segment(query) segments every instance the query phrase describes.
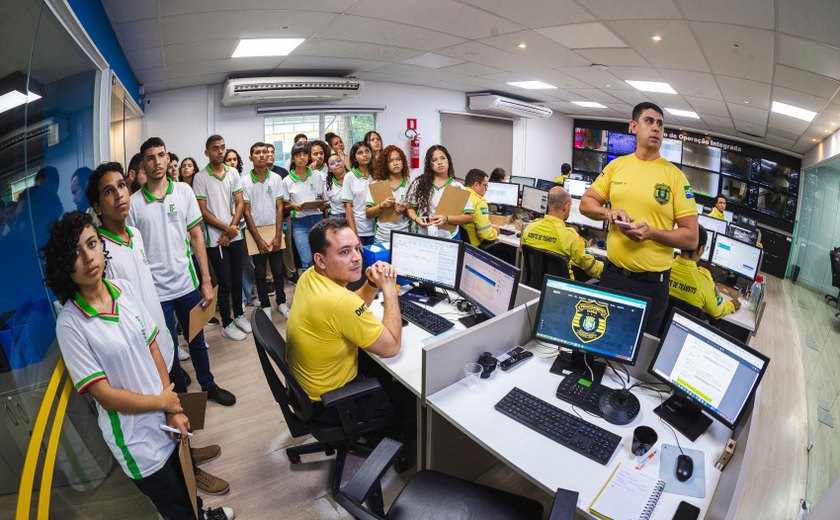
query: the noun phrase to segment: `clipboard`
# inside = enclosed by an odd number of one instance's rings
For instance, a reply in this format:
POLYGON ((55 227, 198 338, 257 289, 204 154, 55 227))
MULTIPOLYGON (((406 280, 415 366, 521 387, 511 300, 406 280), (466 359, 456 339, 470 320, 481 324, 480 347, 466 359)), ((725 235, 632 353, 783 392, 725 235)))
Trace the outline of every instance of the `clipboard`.
POLYGON ((189 440, 185 443, 181 442, 178 443, 179 454, 179 460, 185 484, 189 495, 196 520, 199 518, 198 513, 196 487, 195 477, 190 449, 189 440))
POLYGON ((203 328, 215 314, 215 303, 218 297, 218 285, 214 289, 214 303, 206 307, 201 307, 201 302, 200 302, 190 310, 189 322, 189 332, 188 341, 191 341, 203 328))
MULTIPOLYGON (((389 181, 377 181, 369 184, 369 188, 374 204, 379 204, 393 195, 389 181)), ((399 220, 399 216, 394 207, 381 209, 378 219, 381 222, 395 222, 399 220)))
MULTIPOLYGON (((269 249, 271 252, 271 243, 276 234, 276 226, 273 225, 257 226, 258 233, 269 245, 269 249)), ((249 229, 248 233, 244 233, 246 242, 247 251, 249 256, 260 254, 260 252, 256 242, 249 229)), ((285 238, 281 233, 281 245, 280 250, 285 249, 285 238)))
POLYGON ((204 428, 205 417, 206 413, 207 394, 206 390, 201 392, 190 392, 178 393, 183 412, 188 418, 190 422, 190 427, 193 432, 204 428))
POLYGON ((300 205, 300 209, 303 210, 314 209, 318 209, 323 210, 326 204, 326 202, 322 200, 311 201, 305 202, 300 205))
MULTIPOLYGON (((437 215, 461 215, 469 199, 469 192, 454 186, 450 184, 445 187, 440 201, 434 214, 437 215)), ((457 226, 453 224, 442 224, 437 227, 451 232, 456 230, 457 226)))

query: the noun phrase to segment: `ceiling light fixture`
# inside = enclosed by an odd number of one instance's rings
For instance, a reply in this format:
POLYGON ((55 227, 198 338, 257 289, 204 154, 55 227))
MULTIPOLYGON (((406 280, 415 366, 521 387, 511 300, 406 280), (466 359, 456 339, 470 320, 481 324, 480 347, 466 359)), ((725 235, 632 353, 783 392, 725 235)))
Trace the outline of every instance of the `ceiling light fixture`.
POLYGON ((747 100, 744 101, 745 104, 749 104, 750 102, 747 100))
POLYGON ((650 38, 655 42, 659 42, 662 40, 662 36, 658 35, 654 35, 650 38))
POLYGON ((253 57, 287 56, 305 40, 302 38, 261 38, 257 39, 243 39, 239 41, 236 48, 231 56, 232 58, 253 57))
POLYGON ((558 87, 539 81, 522 81, 518 82, 509 82, 506 84, 513 86, 525 89, 533 90, 542 89, 555 89, 558 87))
POLYGON ((811 140, 812 142, 816 142, 817 140, 816 138, 812 138, 811 140))
POLYGON ((607 108, 606 106, 596 102, 588 101, 572 101, 573 104, 583 107, 590 108, 607 108))
POLYGON ((818 113, 808 110, 776 101, 773 100, 771 110, 773 112, 788 116, 808 122, 811 122, 818 113))
POLYGON ((696 112, 685 110, 670 108, 664 108, 668 113, 675 116, 696 119, 700 119, 699 115, 696 112))
POLYGON ((527 48, 527 44, 525 43, 520 43, 516 46, 520 49, 524 49, 527 48))
POLYGON ((678 94, 668 83, 662 82, 649 81, 625 80, 625 82, 640 91, 649 92, 673 94, 678 94))
POLYGON ((21 105, 41 99, 41 96, 30 92, 26 95, 17 90, 12 90, 0 96, 0 113, 2 113, 17 107, 21 105))

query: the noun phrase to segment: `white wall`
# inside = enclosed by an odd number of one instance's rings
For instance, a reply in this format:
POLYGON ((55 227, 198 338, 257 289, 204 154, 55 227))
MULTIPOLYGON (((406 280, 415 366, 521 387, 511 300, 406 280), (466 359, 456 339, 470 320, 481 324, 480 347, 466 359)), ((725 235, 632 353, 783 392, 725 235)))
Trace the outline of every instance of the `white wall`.
POLYGON ((554 114, 548 119, 521 119, 514 124, 513 175, 548 179, 552 179, 560 174, 561 163, 572 163, 573 119, 559 114, 554 114))
POLYGON ((802 168, 804 169, 815 165, 836 157, 840 155, 840 131, 837 131, 816 145, 805 154, 802 159, 802 168))

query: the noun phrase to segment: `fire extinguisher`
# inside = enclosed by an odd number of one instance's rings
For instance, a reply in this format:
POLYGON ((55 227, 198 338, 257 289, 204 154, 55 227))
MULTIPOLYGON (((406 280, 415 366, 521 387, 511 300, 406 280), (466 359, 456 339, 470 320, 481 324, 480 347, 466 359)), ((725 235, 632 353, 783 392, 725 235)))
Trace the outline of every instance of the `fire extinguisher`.
POLYGON ((414 118, 408 118, 407 121, 405 136, 409 139, 410 151, 409 149, 410 165, 410 169, 418 169, 420 166, 420 135, 417 131, 417 120, 414 118))

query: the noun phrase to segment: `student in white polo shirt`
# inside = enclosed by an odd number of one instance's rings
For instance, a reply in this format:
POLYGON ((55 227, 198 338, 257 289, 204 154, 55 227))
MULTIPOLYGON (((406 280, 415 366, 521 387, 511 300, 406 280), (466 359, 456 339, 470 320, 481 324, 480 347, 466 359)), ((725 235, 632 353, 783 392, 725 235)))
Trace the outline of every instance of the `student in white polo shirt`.
MULTIPOLYGON (((140 146, 147 182, 131 198, 127 223, 139 229, 144 239, 150 268, 156 289, 173 343, 177 343, 176 316, 185 334, 189 331, 189 313, 201 301, 206 305, 214 305, 214 296, 200 224, 202 219, 194 194, 187 184, 170 181, 166 176, 169 159, 164 142, 158 137, 151 137, 140 146), (191 259, 194 252, 201 275, 201 285, 191 259)), ((189 342, 190 357, 201 389, 208 392, 208 398, 226 406, 234 405, 236 396, 217 385, 212 374, 203 330, 189 342)), ((179 391, 185 391, 186 385, 182 377, 173 381, 179 391)))
POLYGON ((272 274, 278 311, 286 318, 289 314, 284 287, 283 253, 281 247, 283 239, 283 205, 289 196, 281 176, 270 171, 267 166, 268 151, 265 143, 257 142, 252 145, 250 151, 250 159, 254 167, 242 181, 245 206, 244 215, 248 230, 256 243, 260 253, 251 256, 255 267, 255 276, 258 295, 262 309, 270 316, 271 310, 266 272, 266 262, 270 265, 272 274), (269 242, 265 241, 259 233, 256 227, 273 226, 275 230, 273 239, 269 242))
POLYGON ((290 174, 283 181, 289 194, 289 202, 284 207, 291 212, 293 241, 299 255, 302 269, 306 270, 312 262, 312 254, 309 246, 308 237, 309 232, 314 225, 323 218, 323 211, 316 208, 301 209, 301 205, 323 199, 323 180, 321 176, 312 172, 309 168, 309 147, 305 144, 296 144, 291 151, 290 174))
POLYGON ((468 200, 462 212, 455 214, 438 214, 437 209, 447 184, 464 190, 464 185, 454 179, 454 169, 450 154, 443 145, 434 145, 427 150, 423 173, 414 179, 409 188, 407 215, 417 226, 416 230, 421 234, 429 234, 429 226, 435 227, 446 224, 455 225, 455 231, 451 232, 441 229, 437 229, 436 235, 448 238, 459 238, 459 226, 473 221, 473 210, 472 202, 468 200))
POLYGON ((238 172, 228 167, 224 162, 226 147, 224 139, 219 135, 213 134, 206 140, 205 153, 209 160, 209 164, 194 176, 192 187, 204 220, 203 225, 208 257, 218 280, 219 310, 223 328, 221 335, 233 340, 242 341, 251 330, 250 325, 245 317, 242 302, 242 290, 244 250, 245 245, 240 223, 244 209, 244 203, 240 178, 238 172), (231 299, 232 303, 233 316, 231 316, 231 299))
MULTIPOLYGON (((164 424, 179 430, 185 439, 190 426, 170 381, 156 339, 160 330, 135 288, 126 280, 105 280, 106 262, 103 244, 88 214, 75 211, 66 214, 50 228, 50 238, 45 247, 45 273, 47 283, 64 306, 57 319, 56 336, 71 379, 79 394, 89 392, 96 401, 99 427, 107 444, 125 473, 153 503, 160 514, 167 519, 195 518, 180 467, 175 442, 159 427, 164 424)), ((202 511, 201 518, 216 520, 233 519, 233 511, 226 508, 202 511)))
POLYGON ((373 176, 375 182, 380 181, 389 182, 392 196, 376 205, 369 188, 367 192, 366 215, 370 218, 375 219, 375 233, 374 238, 376 243, 390 242, 391 231, 408 231, 409 221, 406 214, 408 203, 407 199, 409 172, 406 156, 400 148, 394 145, 389 145, 382 150, 376 161, 373 176), (393 207, 398 217, 396 221, 382 222, 379 218, 383 209, 393 207))
POLYGON ((366 207, 368 187, 372 179, 373 170, 372 151, 368 145, 360 141, 352 146, 350 153, 352 168, 344 178, 341 197, 344 204, 346 217, 351 227, 355 231, 363 247, 374 243, 374 220, 366 216, 366 207))

